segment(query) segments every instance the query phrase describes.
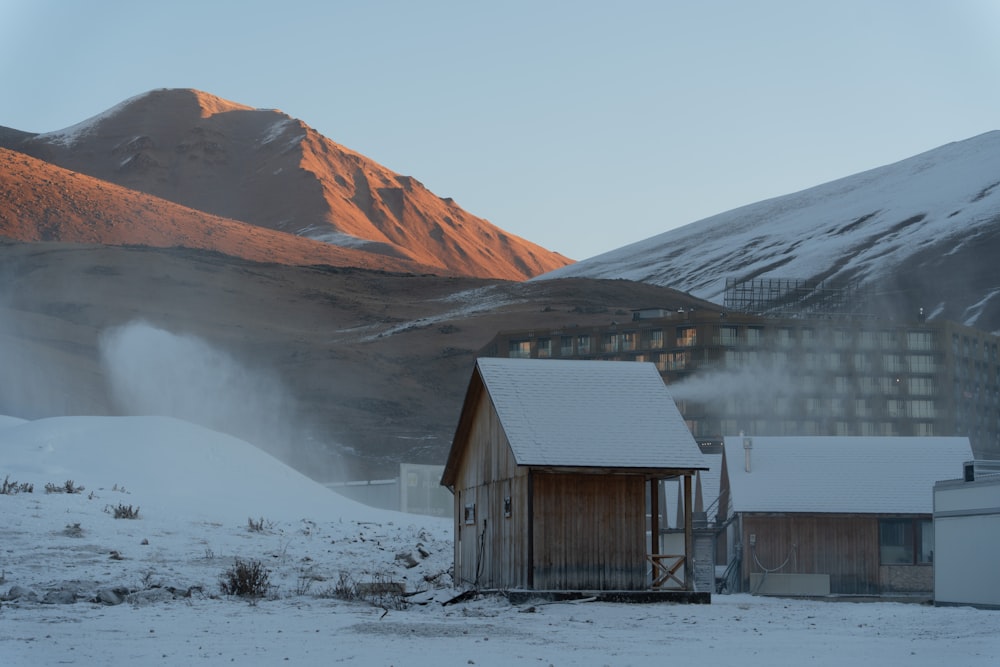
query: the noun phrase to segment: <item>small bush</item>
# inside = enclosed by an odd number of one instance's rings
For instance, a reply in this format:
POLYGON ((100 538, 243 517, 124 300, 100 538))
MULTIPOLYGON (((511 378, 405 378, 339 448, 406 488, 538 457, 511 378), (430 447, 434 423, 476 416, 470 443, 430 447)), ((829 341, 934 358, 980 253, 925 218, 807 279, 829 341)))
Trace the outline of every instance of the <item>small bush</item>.
POLYGON ((46 493, 60 493, 79 494, 86 488, 82 486, 76 486, 73 480, 68 480, 60 485, 49 483, 45 484, 45 489, 46 493))
POLYGON ((406 608, 405 586, 399 582, 393 581, 390 575, 381 572, 377 572, 372 575, 371 581, 355 584, 355 589, 358 597, 377 607, 387 610, 401 610, 406 608))
POLYGON ((398 582, 393 581, 389 575, 384 573, 377 573, 373 574, 370 581, 357 583, 349 573, 341 571, 339 575, 338 582, 320 593, 320 597, 328 597, 346 601, 363 600, 375 606, 388 610, 400 610, 406 607, 405 587, 398 582))
POLYGON ((233 566, 224 572, 220 580, 220 586, 223 594, 255 599, 263 597, 270 588, 269 579, 270 573, 261 562, 253 559, 247 560, 237 558, 233 566))
POLYGON ((33 493, 33 484, 27 483, 20 483, 15 481, 11 482, 8 474, 0 487, 0 495, 14 495, 18 493, 33 493))
POLYGON ((348 601, 357 599, 355 584, 348 572, 341 571, 336 584, 328 586, 318 592, 318 596, 322 598, 330 598, 348 601))
POLYGON ((132 505, 126 505, 119 503, 117 507, 113 508, 113 515, 115 519, 139 519, 139 508, 137 505, 134 509, 132 505))
POLYGON ((273 524, 262 517, 256 521, 252 518, 248 518, 248 530, 251 532, 264 532, 272 528, 273 524))

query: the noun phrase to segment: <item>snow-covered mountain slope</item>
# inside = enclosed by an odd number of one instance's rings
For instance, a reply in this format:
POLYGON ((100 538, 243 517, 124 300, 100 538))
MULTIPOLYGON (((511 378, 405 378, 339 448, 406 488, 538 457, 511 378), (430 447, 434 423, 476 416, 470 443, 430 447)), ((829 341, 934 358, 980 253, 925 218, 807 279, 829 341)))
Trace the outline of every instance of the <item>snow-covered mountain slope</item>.
POLYGON ((907 309, 918 303, 930 313, 992 330, 1000 328, 999 277, 992 259, 1000 243, 1000 130, 959 142, 952 143, 905 160, 798 192, 734 209, 545 274, 538 279, 573 276, 628 279, 668 286, 722 304, 726 278, 859 279, 907 309))

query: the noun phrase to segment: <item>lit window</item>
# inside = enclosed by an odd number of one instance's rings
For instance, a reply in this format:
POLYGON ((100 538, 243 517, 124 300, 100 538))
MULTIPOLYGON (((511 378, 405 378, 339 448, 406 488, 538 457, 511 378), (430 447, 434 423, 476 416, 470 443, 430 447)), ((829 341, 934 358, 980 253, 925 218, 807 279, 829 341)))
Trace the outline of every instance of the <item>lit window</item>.
POLYGON ((677 329, 677 345, 683 347, 693 346, 697 344, 697 330, 693 327, 681 327, 677 329))
POLYGON ((512 358, 529 358, 530 356, 531 345, 530 340, 513 340, 509 342, 509 351, 508 356, 512 358))
POLYGON ((663 347, 663 333, 662 329, 655 329, 650 331, 650 347, 654 349, 658 349, 663 347))

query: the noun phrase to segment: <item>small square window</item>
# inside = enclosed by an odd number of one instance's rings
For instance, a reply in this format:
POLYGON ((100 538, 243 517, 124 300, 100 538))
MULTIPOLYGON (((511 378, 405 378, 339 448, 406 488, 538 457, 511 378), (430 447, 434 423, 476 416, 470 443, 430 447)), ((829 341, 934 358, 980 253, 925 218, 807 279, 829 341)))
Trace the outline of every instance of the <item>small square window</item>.
POLYGON ((475 504, 466 504, 464 510, 464 523, 468 525, 472 525, 476 523, 475 510, 475 504))

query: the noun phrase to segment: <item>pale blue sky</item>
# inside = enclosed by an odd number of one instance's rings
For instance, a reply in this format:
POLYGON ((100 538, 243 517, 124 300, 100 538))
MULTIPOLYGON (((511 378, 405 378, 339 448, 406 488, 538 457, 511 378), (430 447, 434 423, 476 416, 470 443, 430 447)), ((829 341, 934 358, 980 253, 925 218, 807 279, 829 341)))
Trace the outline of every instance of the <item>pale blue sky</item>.
POLYGON ((579 260, 717 213, 869 169, 1000 127, 1000 0, 984 0, 643 2, 299 1, 0 0, 0 125, 36 132, 60 129, 101 112, 127 98, 155 88, 190 86, 251 107, 280 108, 332 139, 426 185, 500 227, 579 260))

